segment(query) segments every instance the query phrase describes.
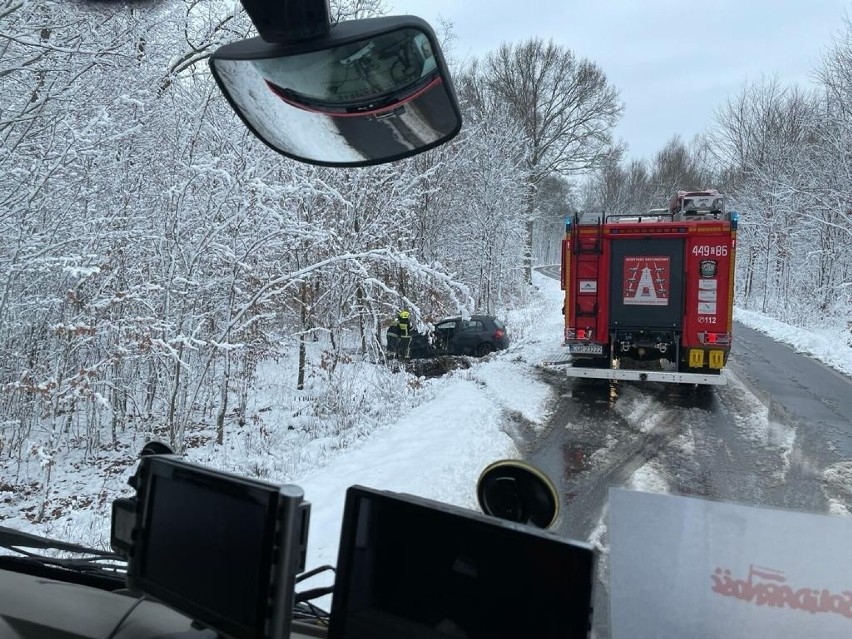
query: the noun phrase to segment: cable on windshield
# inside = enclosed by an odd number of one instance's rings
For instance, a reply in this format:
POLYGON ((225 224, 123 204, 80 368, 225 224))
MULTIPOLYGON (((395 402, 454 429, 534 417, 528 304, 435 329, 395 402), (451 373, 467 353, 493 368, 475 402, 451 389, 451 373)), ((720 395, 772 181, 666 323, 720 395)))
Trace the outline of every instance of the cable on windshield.
POLYGON ((297 583, 326 571, 335 572, 335 568, 330 565, 325 565, 318 567, 302 573, 296 576, 295 581, 297 583))
POLYGON ((328 626, 330 616, 328 612, 309 602, 300 602, 294 606, 293 615, 294 620, 309 622, 317 625, 328 626))
MULTIPOLYGON (((329 613, 310 602, 310 600, 319 597, 333 593, 333 586, 328 586, 309 589, 301 592, 295 593, 293 613, 296 620, 310 622, 319 625, 328 626, 329 613)), ((323 565, 300 574, 296 576, 295 581, 297 583, 327 571, 335 572, 335 568, 330 565, 323 565)))
POLYGON ((120 619, 116 625, 106 639, 112 639, 116 636, 118 631, 130 615, 142 602, 146 600, 146 597, 143 595, 134 602, 120 619))

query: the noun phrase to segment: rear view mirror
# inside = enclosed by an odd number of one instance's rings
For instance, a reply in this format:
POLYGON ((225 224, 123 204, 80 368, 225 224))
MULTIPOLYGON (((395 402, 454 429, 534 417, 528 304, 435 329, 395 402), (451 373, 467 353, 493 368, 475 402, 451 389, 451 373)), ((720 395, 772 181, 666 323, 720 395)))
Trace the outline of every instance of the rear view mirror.
POLYGON ((292 44, 267 43, 259 37, 226 45, 211 55, 210 66, 219 87, 248 128, 275 151, 298 161, 327 166, 363 166, 399 160, 448 142, 461 130, 461 116, 449 74, 434 32, 426 22, 413 16, 397 16, 339 23, 324 36, 292 44))
POLYGON ((482 473, 477 483, 477 497, 481 508, 486 514, 518 523, 529 524, 546 529, 553 525, 557 520, 559 509, 559 499, 555 485, 546 475, 528 463, 518 460, 502 460, 490 464, 482 473))

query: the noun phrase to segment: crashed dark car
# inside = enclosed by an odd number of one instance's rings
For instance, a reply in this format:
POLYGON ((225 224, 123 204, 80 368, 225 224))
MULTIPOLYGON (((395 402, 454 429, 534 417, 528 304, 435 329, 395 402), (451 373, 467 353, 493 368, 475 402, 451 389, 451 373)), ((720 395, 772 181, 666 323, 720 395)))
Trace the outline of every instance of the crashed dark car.
POLYGON ((434 351, 442 354, 457 355, 470 355, 481 357, 498 350, 506 349, 510 343, 510 338, 505 324, 495 317, 487 315, 474 315, 467 319, 459 317, 445 319, 437 324, 434 331, 432 347, 434 351))
POLYGON ((427 333, 413 332, 405 352, 406 344, 398 342, 400 338, 389 328, 387 335, 388 353, 401 359, 412 359, 433 357, 445 355, 467 355, 481 357, 498 350, 507 348, 511 341, 505 324, 497 318, 487 315, 474 315, 466 319, 455 317, 445 319, 436 324, 434 331, 427 333))
POLYGON ((507 348, 510 343, 510 338, 505 324, 495 317, 486 315, 474 315, 467 319, 457 317, 445 319, 436 324, 435 329, 431 334, 431 350, 434 355, 469 355, 481 357, 495 351, 507 348))

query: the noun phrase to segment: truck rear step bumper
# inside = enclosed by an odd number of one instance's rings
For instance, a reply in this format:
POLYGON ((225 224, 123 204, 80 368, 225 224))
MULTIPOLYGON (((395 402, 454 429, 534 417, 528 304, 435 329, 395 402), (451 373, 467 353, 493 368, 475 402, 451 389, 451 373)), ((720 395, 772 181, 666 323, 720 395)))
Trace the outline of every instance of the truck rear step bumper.
POLYGON ((727 382, 725 373, 715 374, 692 373, 622 369, 575 368, 571 366, 571 361, 557 361, 543 362, 544 367, 555 368, 565 367, 567 377, 591 378, 597 379, 664 382, 669 383, 682 383, 712 385, 725 385, 727 382))

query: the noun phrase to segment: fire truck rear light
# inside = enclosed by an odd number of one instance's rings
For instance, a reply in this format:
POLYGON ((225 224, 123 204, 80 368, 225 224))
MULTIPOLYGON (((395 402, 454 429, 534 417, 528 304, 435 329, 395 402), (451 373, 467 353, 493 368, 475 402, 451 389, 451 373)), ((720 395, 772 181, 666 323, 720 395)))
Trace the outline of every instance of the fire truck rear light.
POLYGON ((698 337, 701 344, 708 344, 725 346, 726 345, 731 345, 732 337, 730 333, 717 333, 703 332, 698 334, 698 337))
POLYGON ((590 328, 577 328, 567 327, 565 330, 565 340, 583 340, 587 341, 592 339, 594 330, 590 328))

